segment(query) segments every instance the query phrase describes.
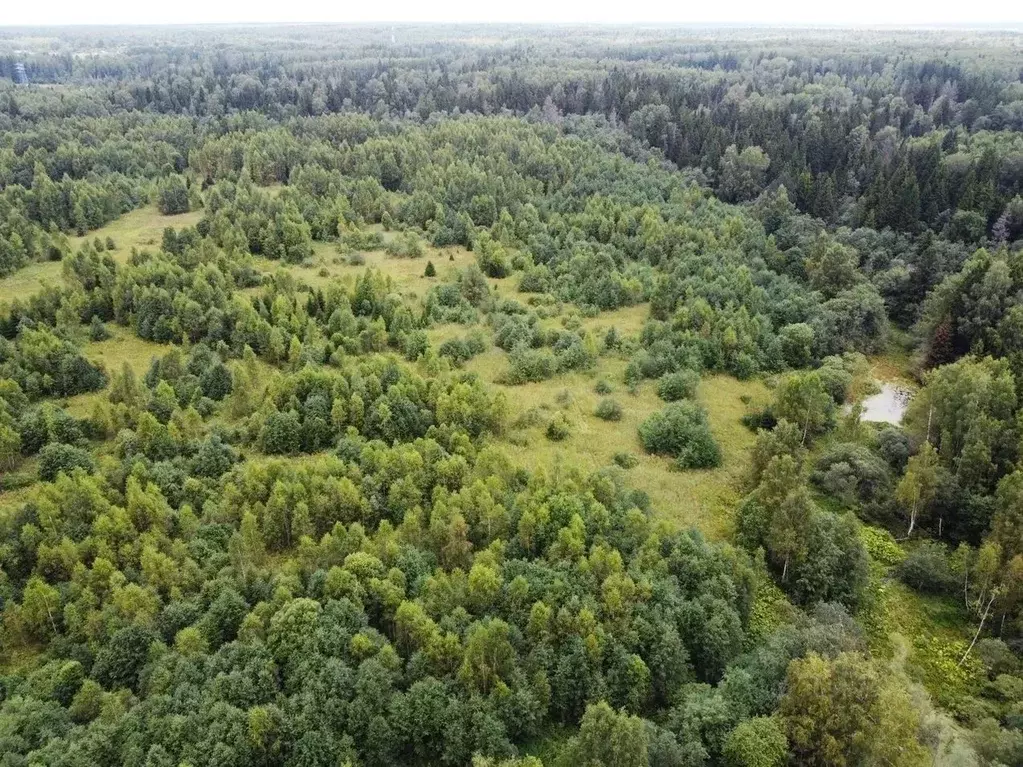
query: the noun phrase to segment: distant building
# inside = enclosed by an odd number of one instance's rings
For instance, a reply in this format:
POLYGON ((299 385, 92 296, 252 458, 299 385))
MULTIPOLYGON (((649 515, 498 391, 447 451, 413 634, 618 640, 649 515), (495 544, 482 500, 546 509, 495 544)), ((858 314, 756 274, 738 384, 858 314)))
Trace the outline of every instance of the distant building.
POLYGON ((18 84, 23 85, 27 85, 29 82, 24 62, 16 62, 14 66, 14 81, 18 84))

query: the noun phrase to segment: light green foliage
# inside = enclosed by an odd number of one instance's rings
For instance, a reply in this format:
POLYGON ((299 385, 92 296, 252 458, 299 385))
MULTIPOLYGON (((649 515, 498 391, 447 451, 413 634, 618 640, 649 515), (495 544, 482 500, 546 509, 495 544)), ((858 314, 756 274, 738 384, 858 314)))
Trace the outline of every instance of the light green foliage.
POLYGON ((672 402, 693 397, 699 383, 699 374, 691 370, 683 370, 665 374, 659 379, 657 392, 660 398, 668 402, 672 402))
POLYGON ((842 766, 863 763, 897 763, 901 765, 922 765, 928 762, 927 752, 915 741, 920 718, 907 693, 893 680, 884 680, 867 659, 852 653, 842 653, 833 660, 826 660, 815 654, 791 662, 787 677, 787 688, 780 707, 780 715, 794 756, 801 764, 842 766))
POLYGON ((860 527, 860 536, 872 560, 887 566, 897 565, 905 559, 905 552, 898 544, 889 531, 867 525, 860 527))
POLYGON ((579 734, 567 747, 568 756, 565 764, 584 765, 588 767, 642 767, 648 764, 646 734, 640 718, 614 711, 605 701, 588 706, 582 718, 579 734))
POLYGON ((728 734, 723 750, 725 762, 730 767, 780 767, 786 762, 788 747, 786 736, 778 720, 768 717, 757 717, 741 722, 728 734))
POLYGON ((834 401, 825 387, 820 375, 816 372, 792 373, 785 378, 779 386, 774 407, 775 414, 780 419, 786 419, 799 427, 801 434, 801 444, 805 445, 810 438, 825 431, 831 423, 835 407, 834 401))
POLYGON ((571 426, 565 415, 561 412, 557 412, 548 423, 545 433, 548 439, 555 442, 564 440, 571 434, 571 426))
POLYGON ((926 386, 914 400, 907 417, 911 430, 921 438, 929 434, 944 467, 955 473, 964 487, 978 489, 991 488, 1000 471, 1017 457, 1014 416, 1017 403, 1014 378, 1006 361, 985 358, 980 360, 967 359, 937 369, 928 377, 926 386))

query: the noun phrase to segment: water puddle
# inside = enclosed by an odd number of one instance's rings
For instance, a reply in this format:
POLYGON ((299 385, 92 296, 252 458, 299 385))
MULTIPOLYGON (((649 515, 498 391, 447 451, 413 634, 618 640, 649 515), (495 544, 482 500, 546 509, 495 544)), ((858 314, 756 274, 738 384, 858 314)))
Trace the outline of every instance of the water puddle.
POLYGON ((862 400, 861 420, 865 422, 881 422, 896 425, 900 424, 914 392, 904 386, 886 382, 879 382, 880 391, 862 400))

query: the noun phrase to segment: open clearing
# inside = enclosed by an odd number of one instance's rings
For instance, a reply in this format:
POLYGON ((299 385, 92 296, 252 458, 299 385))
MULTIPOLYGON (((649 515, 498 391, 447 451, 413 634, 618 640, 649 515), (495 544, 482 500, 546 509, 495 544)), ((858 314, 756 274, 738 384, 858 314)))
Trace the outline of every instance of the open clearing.
POLYGON ((516 461, 529 468, 544 466, 578 466, 590 472, 613 464, 616 453, 630 452, 639 462, 626 472, 629 485, 648 494, 655 515, 685 527, 694 526, 713 538, 727 535, 738 494, 737 487, 754 435, 740 423, 746 409, 742 395, 767 400, 766 388, 758 382, 741 382, 725 376, 706 376, 698 391, 698 400, 707 410, 712 431, 722 449, 723 463, 716 469, 678 471, 669 458, 645 454, 638 438, 638 428, 642 421, 665 405, 656 395, 652 381, 642 384, 634 395, 627 392, 620 379, 625 363, 601 361, 596 374, 572 374, 539 383, 500 387, 509 399, 512 424, 524 416, 525 423, 537 422, 524 428, 512 428, 505 440, 509 452, 516 461), (606 422, 593 414, 602 396, 595 393, 594 384, 603 376, 616 388, 611 395, 624 408, 621 421, 606 422), (545 437, 546 425, 557 410, 564 411, 571 425, 571 433, 564 441, 554 442, 545 437))
MULTIPOLYGON (((83 354, 92 362, 103 367, 109 378, 119 372, 127 362, 137 378, 141 378, 149 369, 154 358, 162 357, 173 347, 147 341, 136 336, 132 329, 119 326, 111 322, 106 325, 111 337, 103 341, 89 342, 83 346, 83 354)), ((66 400, 68 412, 77 417, 88 417, 92 413, 95 403, 106 396, 109 388, 109 382, 107 387, 99 391, 76 395, 66 400)))
MULTIPOLYGON (((677 471, 670 459, 645 454, 637 436, 641 421, 666 405, 656 394, 656 382, 644 382, 631 394, 623 382, 627 360, 615 357, 602 357, 593 371, 565 373, 543 382, 509 386, 498 382, 508 365, 508 354, 493 347, 464 366, 506 394, 509 405, 509 428, 500 441, 515 462, 526 467, 576 466, 591 472, 614 464, 615 453, 631 453, 639 462, 625 473, 629 485, 648 494, 654 514, 681 526, 694 526, 715 539, 728 535, 746 455, 756 436, 740 422, 750 403, 763 405, 770 397, 763 381, 742 381, 723 375, 705 376, 696 396, 707 411, 712 430, 723 452, 722 465, 716 469, 677 471), (593 389, 599 379, 606 379, 615 390, 611 396, 624 407, 622 421, 606 422, 593 415, 601 398, 593 389), (572 426, 570 437, 554 443, 545 436, 546 425, 558 410, 565 412, 572 426)), ((349 283, 365 270, 373 268, 393 278, 396 290, 407 298, 421 300, 431 285, 453 280, 457 272, 474 261, 474 255, 463 248, 427 248, 424 257, 412 259, 389 256, 382 249, 363 253, 364 264, 352 264, 329 243, 318 243, 312 264, 283 267, 311 286, 320 287, 337 278, 349 283), (433 261, 439 275, 432 279, 422 277, 427 261, 433 261)), ((624 336, 638 335, 649 315, 649 304, 641 304, 584 317, 576 306, 565 305, 560 315, 541 320, 546 327, 568 326, 588 331, 599 338, 613 326, 624 336)), ((480 328, 489 336, 486 325, 469 326, 453 323, 431 325, 428 331, 432 347, 480 328)), ((517 277, 489 281, 496 294, 525 302, 528 296, 517 293, 517 277)), ((263 269, 280 267, 276 262, 261 261, 263 269)))
MULTIPOLYGON (((547 381, 510 387, 496 382, 508 365, 506 353, 494 347, 465 366, 504 392, 508 399, 510 428, 500 441, 515 461, 527 467, 570 465, 593 471, 613 465, 616 453, 631 453, 638 464, 626 472, 629 485, 648 494, 655 515, 682 526, 694 526, 714 538, 727 536, 746 454, 755 437, 740 421, 750 402, 761 403, 768 399, 768 390, 761 381, 741 381, 725 376, 705 376, 697 396, 708 412, 711 428, 724 453, 721 467, 710 470, 675 471, 670 459, 645 454, 638 440, 638 424, 665 405, 656 395, 654 382, 645 382, 630 394, 623 382, 625 359, 602 357, 593 371, 560 375, 547 381), (593 390, 599 379, 605 379, 615 388, 611 396, 623 406, 622 421, 606 422, 592 414, 602 397, 593 390), (560 409, 571 423, 571 435, 559 443, 545 437, 546 424, 560 409)), ((434 248, 426 245, 422 258, 393 257, 381 249, 360 253, 362 263, 355 263, 332 243, 316 242, 312 260, 300 266, 257 258, 257 267, 268 273, 282 267, 309 286, 321 288, 337 279, 349 285, 368 268, 378 270, 393 280, 396 291, 409 300, 421 301, 431 286, 455 279, 457 272, 474 262, 474 255, 463 247, 434 248), (428 261, 438 270, 435 279, 422 276, 428 261)), ((112 237, 116 246, 111 255, 121 264, 130 256, 131 249, 158 246, 165 226, 193 226, 202 215, 199 211, 164 217, 153 206, 131 212, 98 231, 70 240, 75 248, 88 239, 112 237)), ((127 362, 139 377, 146 373, 154 357, 162 356, 169 347, 138 339, 130 330, 109 323, 110 339, 85 345, 85 355, 113 375, 127 362)), ((573 327, 601 336, 612 326, 625 336, 638 334, 649 314, 649 305, 641 304, 586 317, 575 307, 567 304, 559 315, 541 320, 546 327, 573 327)), ((62 279, 60 262, 31 265, 0 281, 0 300, 26 294, 62 279)), ((435 347, 448 338, 466 335, 473 328, 451 323, 432 326, 428 332, 435 347)), ((87 416, 106 390, 67 399, 68 411, 80 417, 87 416)), ((527 296, 517 293, 517 278, 488 280, 496 294, 526 302, 527 296)), ((394 233, 384 233, 385 241, 394 233)))
MULTIPOLYGON (((114 240, 115 248, 110 253, 117 263, 125 263, 130 256, 132 248, 157 247, 161 242, 163 230, 167 227, 182 228, 195 225, 201 219, 202 211, 193 211, 179 215, 163 216, 153 205, 130 212, 103 227, 84 236, 68 238, 74 252, 85 242, 98 238, 103 242, 108 237, 114 240)), ((0 305, 17 298, 25 298, 48 285, 57 285, 63 283, 62 261, 31 263, 0 280, 0 305)))

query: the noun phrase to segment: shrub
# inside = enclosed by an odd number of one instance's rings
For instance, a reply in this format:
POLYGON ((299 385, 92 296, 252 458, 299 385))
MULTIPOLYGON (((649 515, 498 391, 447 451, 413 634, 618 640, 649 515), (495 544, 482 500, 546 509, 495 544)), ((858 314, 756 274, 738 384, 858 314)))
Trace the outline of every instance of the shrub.
POLYGON ((606 398, 601 400, 595 410, 595 415, 603 420, 616 422, 621 420, 623 412, 620 404, 616 401, 610 398, 606 398))
POLYGON ((646 419, 639 427, 639 434, 644 447, 648 452, 672 456, 680 468, 705 468, 717 466, 721 463, 721 452, 711 433, 705 411, 697 404, 689 401, 671 404, 646 419))
POLYGON ((386 253, 391 256, 402 258, 417 258, 422 256, 424 252, 423 247, 418 237, 410 232, 403 232, 392 239, 386 246, 386 253))
POLYGON ((488 346, 488 341, 485 335, 478 330, 470 333, 465 338, 455 338, 449 339, 441 344, 438 350, 439 354, 452 360, 454 364, 460 365, 486 350, 488 346))
POLYGON ((110 338, 110 334, 105 325, 99 317, 98 315, 93 315, 90 323, 89 334, 90 340, 94 342, 102 341, 110 338))
POLYGON ((544 293, 549 291, 552 283, 552 276, 548 267, 544 265, 539 265, 526 270, 519 283, 519 291, 525 293, 544 293))
POLYGON ((342 244, 356 250, 370 251, 379 249, 383 247, 384 241, 382 233, 378 231, 368 230, 353 230, 345 233, 342 237, 342 244))
POLYGON ((428 261, 424 271, 424 276, 429 278, 435 277, 437 273, 432 261, 428 261))
POLYGON ((878 454, 883 458, 894 471, 901 474, 905 468, 909 457, 910 451, 909 439, 903 430, 895 426, 884 426, 878 432, 876 438, 876 446, 878 454))
POLYGON ((513 423, 513 427, 524 429, 540 426, 544 420, 544 414, 540 408, 533 407, 522 413, 513 423))
POLYGON ((595 393, 602 395, 607 395, 612 393, 613 389, 609 382, 604 379, 600 379, 595 386, 595 393))
POLYGON ((660 398, 668 402, 672 402, 692 398, 695 394, 700 378, 699 374, 692 370, 685 369, 665 374, 659 379, 657 391, 660 398))
POLYGON ((552 441, 561 441, 567 438, 570 434, 570 427, 567 419, 564 414, 559 412, 552 419, 548 424, 546 431, 546 437, 552 441))
POLYGON ((944 545, 934 541, 922 541, 910 551, 898 568, 898 576, 906 584, 917 590, 933 593, 944 593, 955 587, 956 579, 950 564, 947 550, 944 545))
POLYGON ((872 559, 884 565, 893 566, 903 562, 906 556, 905 552, 898 544, 890 532, 881 528, 864 525, 860 531, 860 536, 868 552, 872 559))
POLYGON ((414 361, 426 354, 430 346, 428 336, 424 330, 418 329, 407 333, 401 338, 400 347, 407 360, 414 361))
POLYGON ((90 473, 95 469, 92 457, 86 450, 70 445, 59 443, 51 443, 44 446, 39 453, 39 477, 45 481, 53 481, 60 472, 69 473, 75 468, 81 468, 90 473))
POLYGON ((886 463, 866 447, 855 443, 840 443, 830 447, 817 461, 811 479, 820 489, 847 505, 859 503, 882 503, 891 496, 891 477, 886 463))
POLYGON ((624 469, 630 469, 638 465, 638 459, 634 454, 627 452, 616 452, 612 459, 615 464, 624 469))
POLYGON ((543 381, 552 377, 557 373, 557 360, 551 349, 534 349, 518 347, 510 355, 510 367, 506 377, 507 383, 514 384, 543 381))
POLYGON ((832 356, 824 359, 817 373, 823 385, 836 404, 841 404, 846 401, 849 389, 852 383, 853 376, 842 357, 832 356))
POLYGON ((813 357, 814 329, 806 323, 797 323, 782 327, 779 332, 779 340, 782 357, 788 366, 795 369, 809 367, 813 357))

